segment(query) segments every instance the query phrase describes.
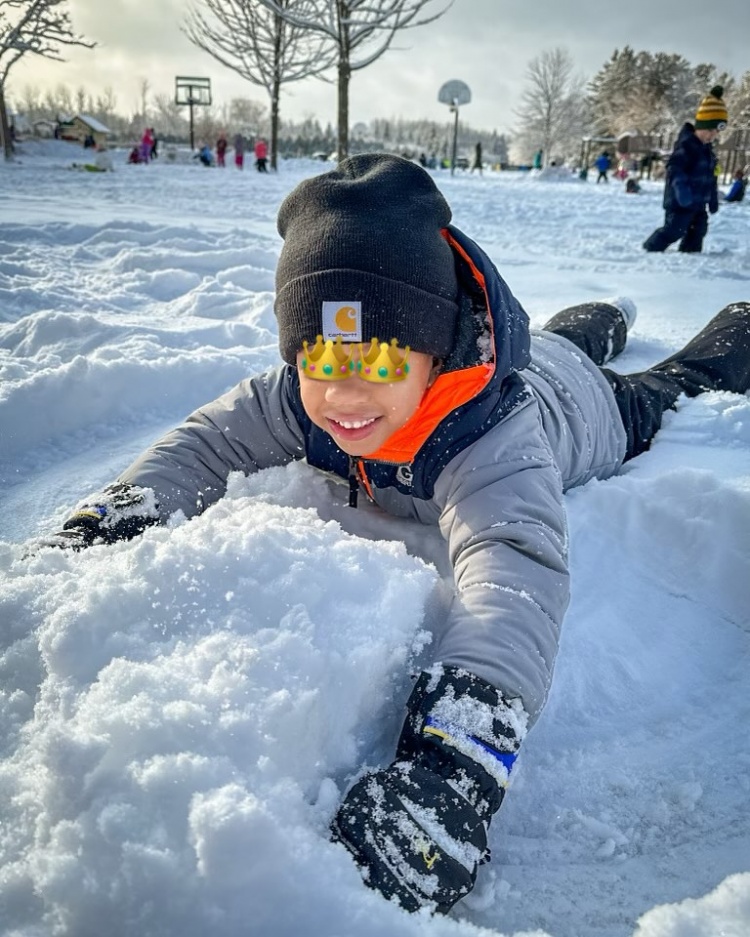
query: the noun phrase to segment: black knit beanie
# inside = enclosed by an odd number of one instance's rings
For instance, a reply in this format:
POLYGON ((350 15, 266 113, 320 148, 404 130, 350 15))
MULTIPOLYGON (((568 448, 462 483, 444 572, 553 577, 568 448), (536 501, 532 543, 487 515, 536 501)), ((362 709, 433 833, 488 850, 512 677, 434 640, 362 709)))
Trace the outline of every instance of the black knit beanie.
POLYGON ((286 197, 279 211, 278 229, 284 241, 276 274, 275 312, 278 320, 280 352, 285 361, 293 365, 305 339, 312 344, 319 333, 326 339, 340 335, 345 342, 397 339, 400 345, 444 359, 452 349, 458 311, 457 298, 458 288, 452 251, 440 232, 450 223, 451 210, 428 173, 409 160, 386 154, 369 154, 345 158, 335 170, 303 181, 286 197))

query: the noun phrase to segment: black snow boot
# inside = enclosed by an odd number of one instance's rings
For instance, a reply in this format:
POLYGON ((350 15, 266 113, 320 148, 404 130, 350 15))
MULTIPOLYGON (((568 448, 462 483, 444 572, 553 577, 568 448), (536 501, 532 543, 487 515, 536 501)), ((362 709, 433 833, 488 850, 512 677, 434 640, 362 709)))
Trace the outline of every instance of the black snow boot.
POLYGON ((620 354, 625 347, 628 331, 635 321, 636 309, 632 300, 624 298, 583 303, 569 307, 556 314, 544 325, 543 330, 563 336, 574 344, 596 364, 600 366, 620 354))

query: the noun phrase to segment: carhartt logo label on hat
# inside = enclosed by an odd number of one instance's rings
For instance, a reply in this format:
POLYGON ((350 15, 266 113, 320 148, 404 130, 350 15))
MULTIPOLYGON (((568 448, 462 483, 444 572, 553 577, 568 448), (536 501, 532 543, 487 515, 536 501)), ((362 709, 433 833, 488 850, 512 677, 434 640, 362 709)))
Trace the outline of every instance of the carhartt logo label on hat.
POLYGON ((335 340, 338 336, 345 342, 361 342, 363 338, 361 333, 362 321, 361 302, 357 301, 347 302, 336 302, 324 301, 322 305, 322 333, 325 340, 331 339, 335 340))

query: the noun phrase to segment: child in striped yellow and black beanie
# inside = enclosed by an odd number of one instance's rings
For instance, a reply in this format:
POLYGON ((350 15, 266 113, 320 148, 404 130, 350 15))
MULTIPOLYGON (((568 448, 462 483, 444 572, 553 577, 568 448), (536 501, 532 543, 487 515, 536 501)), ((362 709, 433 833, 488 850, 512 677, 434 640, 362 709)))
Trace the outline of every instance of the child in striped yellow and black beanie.
POLYGON ((723 88, 717 84, 700 102, 693 123, 686 122, 679 133, 672 153, 667 162, 663 203, 665 211, 664 224, 653 232, 643 243, 644 249, 651 252, 661 252, 678 240, 681 252, 700 252, 708 227, 708 213, 714 214, 718 211, 717 160, 713 144, 719 133, 727 127, 728 111, 722 99, 723 88))
POLYGON ((728 111, 722 98, 724 89, 721 85, 716 85, 711 90, 701 101, 696 112, 694 123, 695 129, 722 130, 726 128, 728 120, 728 111))

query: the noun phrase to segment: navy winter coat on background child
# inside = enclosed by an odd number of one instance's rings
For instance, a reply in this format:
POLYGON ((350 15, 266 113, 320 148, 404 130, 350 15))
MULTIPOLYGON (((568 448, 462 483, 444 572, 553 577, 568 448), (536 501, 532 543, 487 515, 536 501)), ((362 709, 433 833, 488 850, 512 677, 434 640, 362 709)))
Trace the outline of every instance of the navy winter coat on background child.
POLYGON ((651 252, 662 252, 675 241, 680 241, 679 250, 683 252, 700 252, 708 229, 708 218, 706 207, 711 214, 718 212, 718 189, 716 171, 717 163, 712 144, 720 131, 726 127, 727 111, 721 98, 724 89, 717 85, 700 103, 694 123, 685 123, 667 163, 663 204, 665 211, 664 224, 650 235, 643 244, 644 249, 651 252))
POLYGON ((452 598, 444 619, 424 622, 434 633, 429 664, 415 682, 392 764, 365 774, 351 787, 331 820, 332 835, 351 853, 367 884, 406 909, 446 912, 473 888, 479 863, 487 860, 487 833, 526 733, 536 720, 549 693, 560 629, 569 598, 565 489, 616 473, 624 461, 645 450, 678 396, 713 389, 743 392, 750 386, 750 303, 738 302, 722 310, 683 350, 641 374, 621 375, 600 366, 623 349, 636 312, 627 300, 588 303, 561 311, 537 333, 490 259, 472 239, 450 224, 452 212, 430 175, 416 164, 390 154, 367 154, 344 159, 335 170, 306 179, 284 200, 277 223, 284 242, 277 269, 275 307, 282 365, 251 378, 196 411, 147 450, 110 486, 88 497, 45 545, 78 548, 130 538, 179 511, 192 518, 224 496, 230 472, 247 473, 300 460, 348 481, 349 505, 366 496, 387 514, 438 526, 445 541, 445 565, 452 570, 452 598))

